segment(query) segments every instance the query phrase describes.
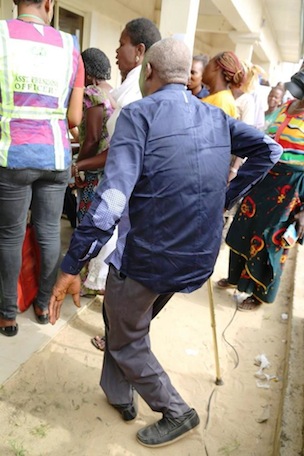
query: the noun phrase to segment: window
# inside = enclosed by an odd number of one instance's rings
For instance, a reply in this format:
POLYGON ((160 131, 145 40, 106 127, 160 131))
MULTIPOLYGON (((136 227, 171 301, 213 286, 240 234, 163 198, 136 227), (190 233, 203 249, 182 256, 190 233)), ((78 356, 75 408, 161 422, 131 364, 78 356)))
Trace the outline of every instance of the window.
POLYGON ((82 50, 83 42, 83 36, 84 18, 83 16, 73 12, 58 5, 58 2, 55 3, 54 16, 51 25, 60 30, 77 36, 79 42, 80 50, 82 50))

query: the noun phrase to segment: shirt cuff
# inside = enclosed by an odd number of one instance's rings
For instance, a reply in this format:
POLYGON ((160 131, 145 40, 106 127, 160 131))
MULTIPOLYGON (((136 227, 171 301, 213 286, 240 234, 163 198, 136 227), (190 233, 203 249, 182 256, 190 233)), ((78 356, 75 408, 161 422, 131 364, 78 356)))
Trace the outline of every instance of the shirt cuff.
POLYGON ((85 262, 82 262, 76 261, 67 253, 64 258, 61 264, 61 270, 67 274, 76 275, 80 272, 85 262))

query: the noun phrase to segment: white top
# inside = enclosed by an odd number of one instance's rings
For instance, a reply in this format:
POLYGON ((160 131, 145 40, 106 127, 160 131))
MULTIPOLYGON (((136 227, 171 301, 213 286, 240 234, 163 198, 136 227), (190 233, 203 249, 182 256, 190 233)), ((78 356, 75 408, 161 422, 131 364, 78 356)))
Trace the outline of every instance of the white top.
POLYGON ((141 69, 141 65, 136 67, 128 73, 127 77, 119 87, 114 89, 110 92, 117 104, 117 106, 113 113, 110 117, 107 123, 107 129, 110 136, 112 138, 115 128, 116 122, 122 108, 130 103, 142 98, 142 96, 139 85, 139 78, 141 69))
POLYGON ((253 96, 251 93, 243 93, 242 95, 235 99, 235 102, 237 107, 238 115, 238 119, 250 125, 254 126, 255 124, 255 104, 253 96))

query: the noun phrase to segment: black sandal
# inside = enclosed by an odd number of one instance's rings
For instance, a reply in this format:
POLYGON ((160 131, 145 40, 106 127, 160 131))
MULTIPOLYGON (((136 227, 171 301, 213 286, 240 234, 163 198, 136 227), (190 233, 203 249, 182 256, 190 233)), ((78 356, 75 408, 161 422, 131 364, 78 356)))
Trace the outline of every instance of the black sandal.
MULTIPOLYGON (((49 317, 48 313, 43 313, 41 314, 36 312, 36 308, 40 308, 34 302, 33 305, 33 307, 35 318, 37 322, 38 323, 44 325, 49 323, 49 317)), ((40 309, 39 309, 40 311, 42 310, 40 309)))
POLYGON ((16 322, 16 325, 0 327, 0 333, 8 337, 11 337, 17 335, 18 331, 18 325, 16 322))

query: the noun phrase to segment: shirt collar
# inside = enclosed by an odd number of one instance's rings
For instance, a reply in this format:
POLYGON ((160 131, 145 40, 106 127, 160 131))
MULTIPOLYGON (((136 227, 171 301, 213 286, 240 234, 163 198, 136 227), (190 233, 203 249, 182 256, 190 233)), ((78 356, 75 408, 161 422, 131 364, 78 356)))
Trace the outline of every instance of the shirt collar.
POLYGON ((174 83, 172 84, 167 84, 158 89, 155 93, 159 91, 168 90, 177 90, 181 91, 182 90, 186 91, 187 90, 186 85, 182 84, 174 83))

